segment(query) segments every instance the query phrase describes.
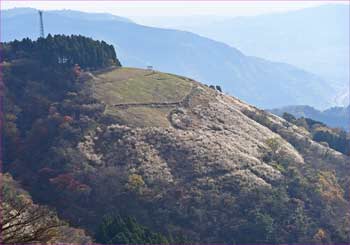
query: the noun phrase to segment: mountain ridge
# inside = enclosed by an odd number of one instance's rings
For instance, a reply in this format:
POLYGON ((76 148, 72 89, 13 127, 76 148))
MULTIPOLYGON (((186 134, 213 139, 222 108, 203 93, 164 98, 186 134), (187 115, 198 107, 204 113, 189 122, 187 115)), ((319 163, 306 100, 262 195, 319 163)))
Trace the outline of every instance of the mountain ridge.
POLYGON ((347 34, 349 27, 348 23, 349 15, 349 6, 337 4, 328 4, 319 6, 279 13, 264 14, 255 16, 237 17, 214 21, 203 26, 200 26, 200 17, 191 24, 179 26, 177 27, 184 30, 189 30, 217 40, 223 41, 233 46, 238 47, 248 54, 264 57, 273 60, 281 61, 295 65, 299 67, 303 67, 307 70, 325 77, 333 82, 347 82, 349 74, 345 72, 348 67, 348 59, 338 57, 342 52, 345 56, 348 49, 338 49, 338 53, 323 53, 335 50, 334 45, 344 48, 348 47, 349 39, 347 34), (329 71, 326 66, 320 66, 320 62, 324 62, 333 68, 337 66, 343 69, 338 71, 338 75, 329 71), (260 35, 261 45, 255 45, 254 40, 260 35), (290 45, 285 44, 284 40, 294 39, 294 43, 290 45), (311 52, 322 52, 321 56, 316 56, 311 52), (294 56, 289 53, 291 52, 297 53, 294 56), (318 64, 315 60, 320 57, 318 64), (325 49, 327 50, 322 51, 322 44, 325 49), (233 35, 238 32, 241 35, 233 35), (284 27, 289 25, 289 29, 284 27), (312 63, 307 66, 307 62, 312 63), (305 56, 309 53, 309 57, 305 56), (328 71, 329 75, 325 75, 328 71), (334 63, 333 66, 330 60, 334 63))
MULTIPOLYGON (((81 20, 58 17, 48 10, 45 14, 45 29, 53 33, 82 34, 107 41, 115 45, 123 65, 142 68, 151 65, 156 69, 167 72, 184 75, 211 84, 218 84, 227 92, 253 104, 266 108, 286 105, 291 103, 298 104, 309 104, 321 108, 329 107, 333 103, 332 96, 333 88, 325 81, 314 75, 284 64, 274 63, 265 60, 243 55, 240 51, 225 44, 213 41, 191 33, 143 26, 132 23, 112 20, 103 21, 81 20), (59 18, 61 23, 56 23, 59 18), (273 99, 276 95, 279 99, 273 99)), ((13 19, 6 19, 7 30, 2 30, 2 37, 6 40, 27 36, 35 38, 37 16, 33 15, 26 15, 25 20, 13 19), (29 25, 23 30, 18 30, 19 22, 23 25, 29 25), (11 31, 12 35, 8 36, 11 31)))
POLYGON ((289 113, 297 117, 303 117, 310 118, 315 120, 320 121, 330 126, 335 127, 339 127, 344 129, 349 130, 349 107, 334 107, 321 111, 314 108, 310 106, 304 106, 287 106, 282 108, 278 108, 269 110, 271 112, 279 116, 282 116, 284 112, 289 113))

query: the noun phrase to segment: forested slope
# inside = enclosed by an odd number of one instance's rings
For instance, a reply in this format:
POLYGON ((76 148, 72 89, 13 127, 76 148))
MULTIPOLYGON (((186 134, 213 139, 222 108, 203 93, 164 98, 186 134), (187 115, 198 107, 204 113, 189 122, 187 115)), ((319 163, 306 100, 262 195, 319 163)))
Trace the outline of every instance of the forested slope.
MULTIPOLYGON (((87 58, 85 65, 77 64, 76 58, 63 63, 53 58, 51 63, 30 57, 24 48, 15 49, 12 43, 5 44, 7 54, 2 63, 5 84, 4 169, 12 174, 32 196, 35 202, 56 208, 59 216, 77 227, 84 228, 97 241, 111 241, 112 235, 105 230, 115 231, 121 224, 125 232, 112 242, 141 241, 124 235, 137 230, 140 237, 149 242, 208 243, 350 243, 349 177, 350 161, 348 156, 314 141, 308 131, 287 121, 206 86, 189 78, 142 69, 122 68, 110 46, 82 37, 57 36, 52 39, 66 39, 70 46, 85 42, 95 46, 97 53, 106 53, 99 64, 87 58), (105 215, 116 218, 102 219, 105 215)), ((89 45, 78 48, 79 54, 64 49, 64 58, 91 55, 89 45)), ((58 49, 48 46, 47 56, 52 57, 58 49)), ((19 47, 28 41, 15 44, 19 47)))

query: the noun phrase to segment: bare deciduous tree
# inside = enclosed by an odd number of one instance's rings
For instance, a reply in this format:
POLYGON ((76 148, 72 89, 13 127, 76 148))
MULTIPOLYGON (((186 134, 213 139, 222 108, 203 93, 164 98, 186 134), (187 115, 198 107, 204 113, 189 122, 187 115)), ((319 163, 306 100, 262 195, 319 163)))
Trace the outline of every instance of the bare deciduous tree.
POLYGON ((29 194, 20 188, 19 184, 8 174, 0 174, 1 182, 1 217, 0 244, 30 244, 37 243, 43 244, 47 243, 52 244, 64 243, 85 244, 93 243, 90 237, 86 235, 84 230, 70 227, 67 223, 59 219, 55 212, 47 207, 33 203, 33 202, 29 194))
POLYGON ((1 236, 3 244, 38 243, 47 243, 60 233, 58 228, 66 225, 60 220, 59 220, 55 213, 51 211, 46 207, 33 204, 32 202, 22 200, 18 201, 13 199, 11 200, 4 200, 2 204, 2 217, 1 236))

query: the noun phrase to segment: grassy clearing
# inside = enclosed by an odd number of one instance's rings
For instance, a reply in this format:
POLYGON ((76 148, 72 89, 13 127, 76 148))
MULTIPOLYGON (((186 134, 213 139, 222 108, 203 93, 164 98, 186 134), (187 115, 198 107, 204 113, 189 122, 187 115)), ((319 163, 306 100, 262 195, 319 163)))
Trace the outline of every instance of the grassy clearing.
POLYGON ((167 116, 172 108, 158 108, 140 107, 118 108, 114 107, 115 104, 140 103, 176 102, 182 100, 190 91, 192 87, 192 83, 185 78, 167 74, 145 70, 132 68, 119 68, 108 72, 97 75, 94 81, 94 94, 96 98, 106 103, 107 107, 106 113, 113 115, 119 118, 129 125, 140 127, 147 127, 151 126, 160 127, 170 127, 167 116))
POLYGON ((109 105, 124 103, 141 103, 174 102, 179 101, 188 94, 191 88, 191 82, 181 78, 167 74, 138 69, 126 68, 120 68, 97 76, 97 79, 95 87, 95 95, 97 98, 102 100, 109 105))

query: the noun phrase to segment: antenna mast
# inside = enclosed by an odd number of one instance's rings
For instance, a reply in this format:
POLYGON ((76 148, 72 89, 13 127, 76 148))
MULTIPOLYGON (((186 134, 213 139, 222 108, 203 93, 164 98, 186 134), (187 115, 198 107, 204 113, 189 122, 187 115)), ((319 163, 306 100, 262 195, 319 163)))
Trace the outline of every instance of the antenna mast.
POLYGON ((44 32, 43 17, 43 11, 39 10, 38 13, 39 13, 40 23, 40 37, 44 38, 45 36, 44 37, 44 32))

